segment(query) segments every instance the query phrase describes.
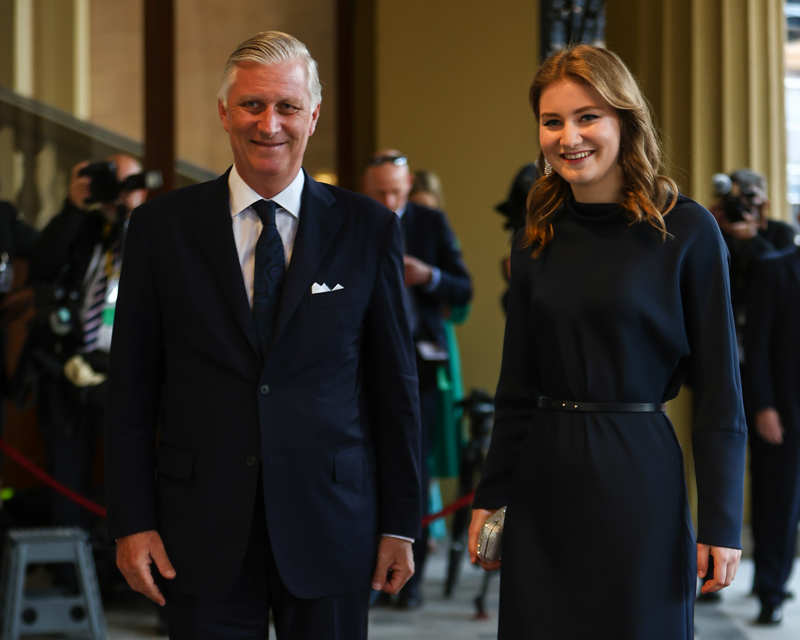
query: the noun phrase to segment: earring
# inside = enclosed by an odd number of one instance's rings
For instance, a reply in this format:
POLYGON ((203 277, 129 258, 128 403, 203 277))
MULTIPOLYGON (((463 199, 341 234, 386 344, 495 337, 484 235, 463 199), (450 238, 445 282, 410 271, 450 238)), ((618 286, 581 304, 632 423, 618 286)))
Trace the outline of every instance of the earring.
POLYGON ((544 164, 544 175, 548 177, 552 175, 553 170, 552 166, 547 159, 545 159, 544 164))

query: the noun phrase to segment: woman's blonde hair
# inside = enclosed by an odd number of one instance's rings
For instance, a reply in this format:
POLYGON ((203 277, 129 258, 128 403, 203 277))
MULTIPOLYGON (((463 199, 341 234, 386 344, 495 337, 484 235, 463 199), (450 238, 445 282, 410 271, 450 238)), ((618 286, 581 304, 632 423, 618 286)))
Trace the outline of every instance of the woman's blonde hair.
MULTIPOLYGON (((615 110, 620 122, 620 145, 618 161, 623 173, 623 199, 620 205, 626 209, 631 224, 645 221, 659 231, 665 240, 668 235, 663 216, 675 206, 678 194, 677 185, 672 179, 658 173, 662 164, 661 148, 648 105, 630 71, 616 54, 604 48, 583 44, 578 44, 554 53, 542 65, 534 78, 529 94, 531 106, 538 123, 540 116, 540 98, 545 89, 553 83, 563 79, 573 80, 593 88, 615 110)), ((525 246, 532 246, 535 258, 553 238, 553 217, 570 193, 569 184, 554 171, 549 175, 543 175, 536 182, 528 195, 525 246)), ((540 169, 544 159, 540 155, 540 169)))

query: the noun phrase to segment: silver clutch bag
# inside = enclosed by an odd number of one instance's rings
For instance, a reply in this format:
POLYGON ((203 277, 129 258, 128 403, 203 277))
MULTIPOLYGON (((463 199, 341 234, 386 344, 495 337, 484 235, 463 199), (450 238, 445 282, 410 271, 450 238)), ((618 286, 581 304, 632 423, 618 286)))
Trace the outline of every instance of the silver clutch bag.
POLYGON ((477 550, 477 555, 479 560, 487 562, 493 562, 501 560, 501 543, 504 525, 506 511, 506 507, 502 507, 489 516, 485 522, 479 535, 477 550))

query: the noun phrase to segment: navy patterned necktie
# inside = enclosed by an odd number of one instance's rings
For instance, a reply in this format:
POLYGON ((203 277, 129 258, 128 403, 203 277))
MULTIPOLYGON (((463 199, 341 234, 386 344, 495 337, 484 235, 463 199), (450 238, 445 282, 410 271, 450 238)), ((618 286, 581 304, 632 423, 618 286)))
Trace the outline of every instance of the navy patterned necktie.
POLYGON ((260 200, 250 205, 261 220, 263 227, 255 248, 255 262, 253 286, 253 314, 259 339, 262 355, 266 355, 271 343, 273 327, 280 297, 281 287, 285 271, 285 257, 283 245, 275 220, 276 204, 272 201, 260 200))

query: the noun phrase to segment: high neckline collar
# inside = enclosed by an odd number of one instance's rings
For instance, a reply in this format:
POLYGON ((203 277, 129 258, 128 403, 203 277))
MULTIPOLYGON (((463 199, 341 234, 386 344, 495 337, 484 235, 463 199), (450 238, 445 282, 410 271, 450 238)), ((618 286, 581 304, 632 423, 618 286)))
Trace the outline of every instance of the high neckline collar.
POLYGON ((571 194, 565 201, 567 209, 578 219, 589 222, 617 222, 625 220, 624 209, 620 203, 589 203, 577 202, 571 194))

